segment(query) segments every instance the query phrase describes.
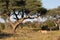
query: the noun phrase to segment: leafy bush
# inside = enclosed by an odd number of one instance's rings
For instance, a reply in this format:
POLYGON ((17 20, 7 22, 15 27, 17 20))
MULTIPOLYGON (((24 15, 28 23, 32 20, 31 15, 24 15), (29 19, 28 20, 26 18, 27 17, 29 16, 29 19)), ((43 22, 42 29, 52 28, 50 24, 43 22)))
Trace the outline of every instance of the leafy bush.
POLYGON ((55 23, 53 21, 49 20, 46 21, 42 23, 35 22, 31 23, 31 22, 24 23, 22 27, 28 28, 32 28, 34 30, 41 30, 39 29, 46 30, 50 30, 54 28, 55 27, 55 23))
POLYGON ((0 30, 3 30, 5 27, 4 23, 0 23, 0 30))
POLYGON ((45 22, 44 22, 42 26, 42 27, 46 29, 46 28, 51 30, 52 29, 55 27, 55 23, 53 21, 49 20, 45 22))
POLYGON ((41 29, 40 25, 41 24, 36 22, 30 23, 32 22, 28 22, 26 23, 25 23, 23 27, 31 28, 33 28, 31 29, 36 31, 41 29))
POLYGON ((34 22, 31 24, 31 26, 33 29, 33 30, 37 31, 41 29, 40 23, 34 22))

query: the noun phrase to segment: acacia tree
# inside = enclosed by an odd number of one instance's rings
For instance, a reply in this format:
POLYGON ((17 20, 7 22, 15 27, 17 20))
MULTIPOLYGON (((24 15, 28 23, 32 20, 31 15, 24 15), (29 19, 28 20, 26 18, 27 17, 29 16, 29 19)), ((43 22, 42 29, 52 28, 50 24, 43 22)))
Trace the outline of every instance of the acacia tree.
POLYGON ((25 20, 24 19, 31 17, 28 15, 31 13, 36 13, 37 11, 41 6, 41 2, 37 0, 2 0, 0 1, 1 5, 0 3, 2 13, 0 14, 5 17, 5 15, 7 20, 8 18, 9 24, 13 27, 13 31, 15 31, 16 27, 21 23, 25 20), (10 19, 11 13, 9 12, 13 11, 13 15, 15 15, 16 19, 15 17, 16 21, 15 23, 14 23, 10 21, 10 19), (18 18, 18 16, 20 13, 19 12, 22 12, 21 19, 18 18), (24 17, 24 13, 26 13, 28 17, 24 17), (15 11, 18 10, 19 11, 18 13, 17 15, 15 11))
POLYGON ((59 6, 56 8, 48 10, 47 15, 55 16, 56 15, 60 15, 60 6, 59 6))
POLYGON ((41 17, 42 16, 46 14, 48 10, 46 8, 42 7, 40 8, 39 9, 37 12, 40 13, 41 17))

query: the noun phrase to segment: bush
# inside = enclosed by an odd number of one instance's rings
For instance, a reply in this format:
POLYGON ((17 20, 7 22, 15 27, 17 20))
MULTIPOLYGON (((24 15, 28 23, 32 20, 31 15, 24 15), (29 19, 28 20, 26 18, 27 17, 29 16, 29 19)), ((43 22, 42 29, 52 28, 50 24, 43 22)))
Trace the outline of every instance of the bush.
POLYGON ((54 28, 55 27, 55 23, 53 21, 49 20, 47 21, 46 21, 42 23, 33 22, 33 23, 30 22, 24 23, 22 27, 28 28, 32 28, 34 30, 42 30, 40 29, 45 30, 50 30, 54 28))
POLYGON ((42 26, 42 29, 46 28, 44 29, 50 29, 50 30, 54 28, 55 27, 55 23, 53 21, 47 20, 49 21, 44 22, 42 26))
POLYGON ((39 30, 41 29, 40 25, 41 24, 36 22, 30 23, 32 22, 28 22, 26 23, 25 23, 23 27, 32 28, 32 30, 36 30, 34 31, 39 30))
POLYGON ((0 23, 0 30, 3 30, 5 27, 4 23, 0 23))
POLYGON ((37 31, 41 29, 40 23, 34 22, 31 24, 31 26, 33 29, 33 30, 37 31))

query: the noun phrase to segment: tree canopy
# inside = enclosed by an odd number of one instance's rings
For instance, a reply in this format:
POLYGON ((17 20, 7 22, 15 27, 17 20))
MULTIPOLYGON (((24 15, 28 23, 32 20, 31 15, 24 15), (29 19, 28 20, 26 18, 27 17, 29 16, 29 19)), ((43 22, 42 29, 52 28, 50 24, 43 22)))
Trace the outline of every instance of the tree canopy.
POLYGON ((20 9, 18 10, 25 9, 26 9, 30 11, 34 11, 39 10, 37 9, 41 7, 41 2, 37 0, 1 0, 0 3, 0 7, 5 8, 4 10, 7 9, 11 10, 9 9, 13 10, 11 9, 18 9, 16 10, 20 9))
MULTIPOLYGON (((6 19, 8 18, 10 25, 12 25, 14 31, 18 25, 23 22, 24 18, 24 13, 28 14, 26 15, 29 16, 27 15, 31 13, 35 13, 38 12, 36 11, 40 9, 39 8, 43 7, 40 5, 42 5, 41 1, 37 0, 0 0, 0 8, 1 14, 0 12, 1 15, 6 16, 7 16, 6 19), (13 11, 13 15, 15 15, 16 19, 15 17, 16 21, 17 22, 13 23, 11 22, 9 18, 10 18, 11 12, 12 11, 13 11), (21 18, 23 19, 19 19, 18 16, 20 13, 21 11, 22 13, 21 18), (16 10, 18 10, 18 14, 16 14, 16 10), (3 14, 4 14, 5 15, 3 15, 3 14)), ((28 18, 30 17, 26 17, 28 18)))
POLYGON ((56 15, 60 15, 60 5, 59 7, 52 9, 48 10, 47 14, 52 16, 56 15))
MULTIPOLYGON (((40 2, 42 1, 36 0, 1 0, 0 3, 0 7, 2 8, 0 8, 2 12, 5 11, 5 12, 8 11, 6 12, 13 11, 14 13, 12 14, 15 14, 14 10, 15 11, 18 10, 22 12, 22 18, 24 16, 24 12, 27 14, 32 13, 36 13, 39 8, 41 8, 42 3, 40 2)), ((16 16, 17 15, 15 15, 15 16, 16 16)))

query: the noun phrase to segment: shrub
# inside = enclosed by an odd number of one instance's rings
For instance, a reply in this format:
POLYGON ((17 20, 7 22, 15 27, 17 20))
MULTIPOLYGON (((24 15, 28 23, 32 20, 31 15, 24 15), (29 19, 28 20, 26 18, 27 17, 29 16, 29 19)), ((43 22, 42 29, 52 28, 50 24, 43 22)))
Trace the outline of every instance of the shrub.
POLYGON ((3 30, 5 27, 4 23, 0 23, 0 30, 3 30))
POLYGON ((52 29, 55 27, 55 23, 53 21, 49 20, 45 22, 44 21, 43 26, 51 30, 52 29))
POLYGON ((33 30, 37 31, 35 30, 40 30, 41 29, 40 25, 41 24, 36 22, 30 23, 32 22, 29 22, 25 23, 23 27, 33 28, 31 29, 33 30))

